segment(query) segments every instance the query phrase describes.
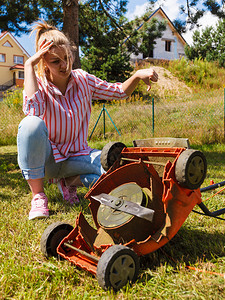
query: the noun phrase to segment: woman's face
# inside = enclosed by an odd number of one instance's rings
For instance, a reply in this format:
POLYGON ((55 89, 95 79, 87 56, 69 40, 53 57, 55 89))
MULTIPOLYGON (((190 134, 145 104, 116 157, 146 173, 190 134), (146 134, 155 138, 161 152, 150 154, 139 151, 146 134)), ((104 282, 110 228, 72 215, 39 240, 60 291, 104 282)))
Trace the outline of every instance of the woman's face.
POLYGON ((68 62, 68 58, 66 53, 64 49, 60 47, 52 46, 48 52, 44 55, 44 63, 47 68, 49 79, 54 83, 54 82, 58 82, 60 80, 67 79, 70 75, 71 69, 67 70, 68 62))

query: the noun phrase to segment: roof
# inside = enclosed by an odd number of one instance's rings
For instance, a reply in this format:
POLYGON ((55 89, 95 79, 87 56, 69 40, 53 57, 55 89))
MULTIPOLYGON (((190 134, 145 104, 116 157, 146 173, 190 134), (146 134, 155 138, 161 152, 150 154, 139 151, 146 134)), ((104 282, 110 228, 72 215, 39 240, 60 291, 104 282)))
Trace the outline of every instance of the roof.
POLYGON ((11 67, 10 66, 10 70, 19 69, 24 70, 24 65, 22 64, 17 64, 15 65, 11 67))
POLYGON ((8 32, 6 31, 5 31, 0 34, 0 39, 8 32))
MULTIPOLYGON (((187 44, 187 43, 180 33, 177 30, 170 19, 169 18, 161 7, 160 7, 152 13, 144 23, 140 24, 136 29, 137 30, 138 30, 143 26, 146 21, 147 22, 151 19, 156 16, 157 13, 160 13, 164 18, 168 20, 168 24, 171 28, 172 31, 177 34, 178 38, 180 39, 183 44, 187 44)), ((129 35, 124 41, 123 43, 127 43, 126 42, 130 37, 129 35)))
POLYGON ((23 52, 23 53, 29 57, 31 56, 28 54, 28 53, 16 39, 10 32, 6 31, 5 31, 1 33, 0 36, 0 40, 4 38, 2 37, 6 37, 8 35, 11 39, 15 40, 14 41, 19 47, 23 52))

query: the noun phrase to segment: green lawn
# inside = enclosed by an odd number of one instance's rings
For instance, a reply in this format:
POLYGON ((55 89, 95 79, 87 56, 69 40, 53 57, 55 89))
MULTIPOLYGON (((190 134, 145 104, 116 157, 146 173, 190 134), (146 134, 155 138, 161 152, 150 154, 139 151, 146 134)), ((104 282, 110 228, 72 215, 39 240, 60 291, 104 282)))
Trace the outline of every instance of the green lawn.
MULTIPOLYGON (((31 194, 26 182, 22 177, 17 162, 17 151, 16 146, 2 146, 0 150, 0 259, 0 299, 119 299, 223 299, 225 294, 225 278, 220 275, 209 273, 225 274, 225 225, 224 221, 199 215, 192 212, 176 236, 166 245, 156 252, 141 258, 141 269, 137 282, 131 286, 126 286, 117 293, 103 291, 99 286, 95 277, 84 271, 72 265, 67 261, 59 261, 54 258, 46 259, 40 251, 40 241, 42 233, 49 224, 58 221, 64 221, 74 225, 76 217, 81 209, 89 221, 92 221, 87 201, 83 197, 88 190, 84 189, 78 189, 78 194, 82 201, 81 205, 74 208, 64 203, 56 186, 46 184, 46 192, 49 199, 50 216, 49 220, 28 220, 28 215, 30 208, 31 194), (186 264, 202 271, 186 269, 186 264)), ((203 185, 208 185, 210 181, 219 182, 225 180, 225 145, 197 146, 206 155, 208 163, 208 172, 207 177, 203 185)), ((211 210, 225 207, 224 191, 203 203, 211 210)), ((213 192, 208 192, 202 195, 203 200, 211 196, 213 192)))

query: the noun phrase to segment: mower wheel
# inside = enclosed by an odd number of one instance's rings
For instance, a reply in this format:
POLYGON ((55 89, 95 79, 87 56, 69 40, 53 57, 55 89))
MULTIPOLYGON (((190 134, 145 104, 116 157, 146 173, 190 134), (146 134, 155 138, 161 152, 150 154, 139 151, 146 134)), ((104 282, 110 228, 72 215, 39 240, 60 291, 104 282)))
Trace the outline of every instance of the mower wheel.
POLYGON ((105 290, 107 290, 111 288, 115 291, 117 291, 124 286, 129 282, 136 282, 138 275, 140 266, 139 263, 139 259, 137 255, 133 250, 128 247, 121 245, 115 245, 108 248, 102 255, 99 260, 97 267, 97 277, 99 285, 105 290))
POLYGON ((175 168, 175 175, 177 180, 180 185, 180 186, 193 190, 199 188, 203 182, 206 176, 207 167, 207 163, 206 159, 204 155, 201 151, 190 149, 186 149, 188 150, 183 151, 179 157, 178 157, 175 168))
POLYGON ((100 160, 101 158, 101 164, 104 170, 107 171, 110 169, 110 168, 119 157, 124 147, 126 147, 126 145, 120 142, 110 142, 104 146, 102 150, 100 160))
POLYGON ((52 257, 50 256, 58 257, 57 250, 58 245, 59 245, 63 238, 67 236, 73 229, 73 226, 69 224, 61 222, 56 222, 47 227, 42 235, 40 244, 42 253, 47 257, 52 257))

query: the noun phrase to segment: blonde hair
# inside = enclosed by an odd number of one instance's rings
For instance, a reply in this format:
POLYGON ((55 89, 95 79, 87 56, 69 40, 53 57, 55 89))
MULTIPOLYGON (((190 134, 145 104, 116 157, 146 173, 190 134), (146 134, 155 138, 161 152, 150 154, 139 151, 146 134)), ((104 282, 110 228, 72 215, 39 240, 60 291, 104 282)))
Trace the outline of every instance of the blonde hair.
MULTIPOLYGON (((76 50, 76 46, 71 43, 70 41, 63 32, 59 31, 55 26, 51 25, 44 21, 39 21, 34 24, 33 28, 32 33, 36 31, 36 35, 35 42, 36 52, 39 51, 41 43, 46 39, 47 40, 52 40, 53 42, 53 46, 59 47, 63 48, 67 56, 67 70, 71 70, 72 69, 72 65, 74 61, 74 53, 76 50)), ((43 77, 45 73, 45 68, 43 59, 41 59, 38 64, 37 67, 37 72, 39 77, 43 77)))

